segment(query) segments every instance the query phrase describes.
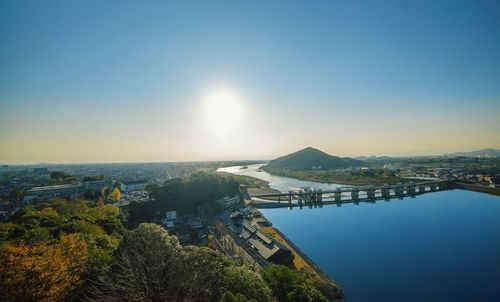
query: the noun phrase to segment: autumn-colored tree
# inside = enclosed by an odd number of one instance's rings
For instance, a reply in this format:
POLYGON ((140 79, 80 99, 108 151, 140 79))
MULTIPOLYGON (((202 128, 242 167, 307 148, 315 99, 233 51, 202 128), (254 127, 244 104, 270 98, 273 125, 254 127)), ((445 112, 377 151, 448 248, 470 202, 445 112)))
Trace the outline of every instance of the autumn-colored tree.
POLYGON ((96 205, 96 206, 100 208, 104 207, 104 202, 102 197, 99 197, 97 202, 96 205))
POLYGON ((84 270, 87 258, 87 243, 80 239, 78 234, 61 235, 61 237, 55 244, 45 241, 30 246, 23 241, 16 244, 7 244, 0 252, 0 290, 3 300, 8 301, 61 301, 66 298, 69 292, 81 282, 80 277, 84 270))
POLYGON ((111 196, 113 202, 117 202, 120 201, 121 195, 120 189, 117 187, 112 191, 111 196))

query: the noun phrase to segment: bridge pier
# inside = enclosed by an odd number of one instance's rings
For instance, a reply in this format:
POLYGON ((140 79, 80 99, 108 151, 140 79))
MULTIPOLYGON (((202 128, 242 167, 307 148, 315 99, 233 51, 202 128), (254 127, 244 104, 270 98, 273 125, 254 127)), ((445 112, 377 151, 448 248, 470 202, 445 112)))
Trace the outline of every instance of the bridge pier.
POLYGON ((385 200, 390 199, 390 188, 388 186, 384 186, 381 190, 381 193, 385 200))
POLYGON ((337 189, 334 194, 335 201, 339 204, 341 203, 341 193, 340 189, 337 189))
POLYGON ((409 183, 411 184, 407 185, 406 192, 407 190, 407 194, 412 195, 416 194, 415 193, 415 187, 416 187, 413 183, 409 183))
POLYGON ((357 201, 359 198, 359 192, 356 190, 352 190, 351 193, 351 199, 357 201))
POLYGON ((315 189, 312 189, 312 191, 310 195, 311 195, 311 201, 312 203, 316 203, 317 201, 317 197, 318 197, 315 189))
POLYGON ((308 204, 310 201, 311 197, 309 193, 307 192, 305 192, 303 196, 304 198, 303 197, 303 202, 304 204, 308 204))
POLYGON ((373 200, 375 200, 375 190, 374 188, 370 188, 366 190, 368 199, 373 200))
POLYGON ((395 195, 398 197, 402 197, 404 195, 404 191, 402 186, 400 185, 399 185, 394 189, 395 191, 395 195))
POLYGON ((287 192, 266 194, 257 194, 251 197, 268 199, 275 202, 280 203, 288 202, 290 208, 293 204, 293 200, 296 199, 296 205, 301 206, 305 204, 315 206, 323 203, 323 194, 326 194, 328 199, 333 198, 335 203, 339 206, 342 204, 342 193, 350 194, 351 198, 347 201, 357 204, 360 199, 359 193, 361 190, 364 201, 364 193, 366 192, 367 200, 373 201, 377 199, 376 196, 380 189, 380 194, 384 199, 389 200, 393 197, 403 198, 406 195, 413 196, 417 194, 422 194, 428 192, 434 192, 440 190, 444 190, 452 188, 452 183, 444 180, 438 180, 436 181, 429 181, 416 184, 412 182, 411 183, 392 185, 374 186, 343 188, 337 188, 333 190, 327 190, 308 188, 291 189, 287 192), (392 190, 394 190, 394 195, 392 195, 392 190))

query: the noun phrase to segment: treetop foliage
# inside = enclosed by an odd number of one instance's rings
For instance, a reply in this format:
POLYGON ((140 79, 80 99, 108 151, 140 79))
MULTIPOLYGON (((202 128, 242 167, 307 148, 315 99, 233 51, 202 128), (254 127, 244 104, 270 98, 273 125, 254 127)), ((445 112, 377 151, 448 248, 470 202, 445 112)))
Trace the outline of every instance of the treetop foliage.
POLYGON ((215 203, 216 200, 225 196, 233 196, 239 194, 239 182, 231 177, 217 173, 211 173, 199 172, 188 177, 171 179, 165 182, 163 186, 150 185, 146 188, 154 201, 138 203, 132 202, 129 207, 129 214, 128 221, 130 227, 136 227, 139 223, 153 221, 153 218, 161 219, 164 215, 166 211, 176 211, 181 215, 192 214, 197 213, 201 210, 210 213, 215 213, 222 210, 220 206, 215 203))
POLYGON ((182 247, 175 236, 171 236, 160 226, 153 224, 142 224, 134 230, 126 233, 116 252, 116 256, 107 274, 100 277, 91 287, 86 299, 88 301, 218 301, 225 297, 237 295, 246 299, 241 301, 273 301, 271 291, 259 275, 243 268, 237 267, 219 253, 208 248, 192 247, 182 247))
MULTIPOLYGON (((239 266, 218 252, 206 247, 181 246, 176 236, 171 236, 163 227, 145 222, 132 230, 124 230, 120 220, 120 210, 115 206, 83 201, 56 200, 34 207, 27 207, 17 212, 9 222, 0 224, 0 290, 3 300, 24 302, 33 301, 147 301, 251 301, 256 302, 279 301, 325 301, 321 293, 308 283, 301 273, 286 267, 276 266, 264 269, 261 274, 239 266)), ((221 181, 221 188, 232 183, 221 181)), ((218 194, 226 193, 221 189, 218 194)))
POLYGON ((84 270, 88 254, 88 245, 76 234, 63 234, 57 243, 53 244, 45 241, 30 245, 22 241, 18 243, 8 245, 0 250, 0 287, 3 298, 7 301, 62 301, 81 281, 80 277, 84 270))

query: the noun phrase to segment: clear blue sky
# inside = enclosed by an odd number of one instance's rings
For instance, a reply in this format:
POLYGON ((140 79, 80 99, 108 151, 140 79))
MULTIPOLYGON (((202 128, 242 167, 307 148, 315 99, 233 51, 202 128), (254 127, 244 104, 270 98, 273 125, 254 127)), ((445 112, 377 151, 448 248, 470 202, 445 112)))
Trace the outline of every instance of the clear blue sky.
MULTIPOLYGON (((0 162, 69 162, 179 160, 272 157, 311 145, 333 154, 350 155, 434 153, 490 147, 500 148, 500 1, 180 1, 176 3, 164 1, 1 1, 0 9, 0 162), (209 97, 226 90, 225 98, 234 98, 243 112, 227 122, 240 132, 231 132, 232 126, 219 123, 208 130, 199 109, 209 97)), ((223 100, 213 106, 222 109, 209 112, 221 120, 232 103, 223 100)))

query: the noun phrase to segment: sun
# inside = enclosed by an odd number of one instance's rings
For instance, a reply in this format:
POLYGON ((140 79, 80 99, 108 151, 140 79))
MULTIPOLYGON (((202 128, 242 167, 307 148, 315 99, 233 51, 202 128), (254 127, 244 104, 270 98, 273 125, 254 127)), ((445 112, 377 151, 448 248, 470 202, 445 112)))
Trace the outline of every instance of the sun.
POLYGON ((203 125, 210 134, 220 137, 224 137, 235 133, 242 125, 244 117, 244 103, 242 97, 235 91, 226 87, 218 87, 209 91, 202 97, 201 112, 203 125))

